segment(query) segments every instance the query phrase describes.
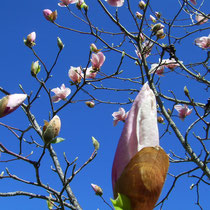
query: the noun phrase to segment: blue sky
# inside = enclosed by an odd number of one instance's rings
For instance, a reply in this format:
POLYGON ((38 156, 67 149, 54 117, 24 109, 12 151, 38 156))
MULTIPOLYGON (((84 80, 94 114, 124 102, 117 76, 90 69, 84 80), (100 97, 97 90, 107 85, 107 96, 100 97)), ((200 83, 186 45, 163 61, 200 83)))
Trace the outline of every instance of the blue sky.
MULTIPOLYGON (((48 88, 60 87, 63 83, 74 91, 75 87, 69 85, 68 71, 71 66, 86 66, 88 61, 89 45, 96 40, 92 37, 59 29, 43 17, 42 10, 46 8, 59 11, 57 22, 62 25, 81 30, 88 31, 88 27, 74 19, 65 8, 57 7, 58 0, 32 1, 21 0, 9 3, 4 0, 1 4, 1 32, 0 36, 1 44, 0 61, 1 69, 0 86, 12 93, 20 93, 19 83, 27 93, 34 92, 39 88, 37 83, 30 73, 31 62, 37 60, 31 51, 23 43, 23 38, 33 31, 37 33, 36 45, 34 49, 49 69, 52 64, 58 51, 57 44, 57 36, 61 38, 65 46, 53 71, 53 76, 47 84, 48 88)), ((113 121, 111 114, 119 109, 119 105, 98 104, 91 110, 81 101, 70 105, 58 113, 62 123, 62 128, 59 136, 64 137, 65 141, 54 146, 62 165, 65 166, 63 154, 64 151, 71 162, 78 156, 77 167, 81 166, 90 156, 93 151, 91 136, 95 137, 100 143, 100 147, 97 157, 75 177, 71 184, 72 189, 84 210, 97 209, 104 210, 109 209, 100 198, 95 196, 90 184, 95 183, 102 187, 104 192, 104 198, 108 201, 112 197, 111 170, 115 151, 124 123, 120 123, 114 128, 113 121)), ((186 84, 195 100, 205 104, 209 93, 205 92, 203 86, 197 86, 196 82, 185 78, 175 73, 170 73, 161 78, 161 87, 164 93, 168 95, 168 89, 173 90, 178 97, 187 100, 182 89, 186 84)), ((200 209, 195 205, 196 199, 196 190, 189 190, 190 186, 196 180, 185 177, 179 181, 163 208, 172 210, 179 209, 200 209)), ((177 55, 186 64, 206 59, 206 52, 194 45, 194 39, 200 36, 208 36, 207 30, 190 36, 186 40, 176 45, 177 55)), ((0 197, 1 208, 9 210, 24 210, 47 209, 46 201, 24 197, 14 197, 4 198, 0 197)), ((91 21, 96 25, 110 31, 119 31, 103 13, 96 1, 87 1, 91 21)), ((34 179, 34 172, 32 167, 19 161, 0 164, 0 171, 5 171, 6 166, 11 173, 26 179, 34 179)), ((44 120, 48 119, 50 108, 46 93, 42 91, 39 98, 31 108, 39 124, 43 126, 44 120)), ((110 92, 105 90, 91 91, 99 99, 112 101, 127 102, 129 98, 134 99, 138 92, 134 92, 131 96, 128 92, 110 92)), ((177 0, 169 1, 152 1, 154 11, 160 11, 166 19, 172 18, 179 8, 177 0)), ((51 163, 48 153, 42 163, 42 180, 60 190, 60 181, 50 169, 51 163)), ((1 119, 1 122, 15 127, 26 128, 29 124, 22 110, 18 109, 15 113, 1 119)), ((171 150, 184 157, 184 151, 174 135, 166 135, 160 140, 160 144, 168 154, 171 150)), ((36 192, 47 194, 42 190, 9 180, 10 179, 1 180, 1 192, 20 190, 36 192)), ((101 70, 108 74, 115 71, 121 58, 121 54, 103 51, 107 58, 101 70)), ((18 143, 14 137, 6 128, 0 127, 1 131, 0 141, 11 150, 17 151, 18 143)), ((122 77, 132 77, 139 76, 139 72, 133 61, 126 58, 120 69, 124 70, 122 77)), ((111 80, 103 83, 106 87, 141 89, 140 84, 111 80)), ((123 24, 131 31, 136 30, 125 7, 119 9, 119 17, 123 24)), ((200 191, 201 203, 204 209, 208 208, 207 201, 210 191, 207 185, 201 184, 200 191)), ((192 113, 183 123, 178 117, 174 118, 177 125, 183 133, 195 118, 192 113)), ((194 166, 194 164, 185 164, 179 165, 171 164, 168 172, 177 174, 194 166)), ((25 156, 33 152, 32 159, 40 156, 40 152, 35 146, 24 145, 25 156)), ((168 175, 161 197, 164 197, 172 182, 172 178, 168 175)), ((158 62, 158 56, 154 55, 148 58, 149 65, 158 62)), ((86 100, 90 98, 81 92, 74 100, 86 100)), ((201 10, 207 14, 210 3, 206 1, 201 10)), ((42 143, 34 131, 25 136, 29 139, 31 134, 38 142, 42 143)), ((127 44, 126 48, 132 56, 136 55, 131 45, 127 44)), ((105 37, 109 43, 119 41, 117 37, 105 37)), ((134 12, 138 10, 138 1, 134 1, 131 6, 134 12)), ((160 135, 164 132, 165 126, 159 124, 160 135)), ((54 105, 56 110, 64 103, 62 101, 54 105)), ((76 14, 81 15, 73 4, 72 9, 76 14)), ((173 29, 178 36, 182 29, 173 29)), ((122 106, 128 111, 132 104, 122 106)), ((98 48, 103 48, 103 43, 97 42, 98 48)), ((44 68, 42 67, 40 78, 44 77, 44 68)), ((110 11, 114 13, 114 8, 107 6, 110 11)), ((165 101, 166 106, 170 107, 173 105, 165 101)), ((167 40, 161 40, 160 43, 167 43, 167 40)), ((184 14, 183 19, 188 18, 184 14)), ((200 126, 195 132, 199 132, 200 126)), ((195 141, 191 145, 196 146, 195 141)), ((0 97, 4 97, 1 92, 0 97)))

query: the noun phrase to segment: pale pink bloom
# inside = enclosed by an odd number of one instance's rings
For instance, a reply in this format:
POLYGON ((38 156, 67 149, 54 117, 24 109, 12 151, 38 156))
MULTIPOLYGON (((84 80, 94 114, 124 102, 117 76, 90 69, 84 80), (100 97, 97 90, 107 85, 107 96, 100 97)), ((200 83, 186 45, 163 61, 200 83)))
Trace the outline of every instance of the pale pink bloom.
POLYGON ((27 96, 26 94, 10 94, 12 95, 8 95, 4 97, 0 100, 0 118, 5 116, 16 110, 19 106, 23 103, 27 96))
POLYGON ((52 13, 53 12, 49 9, 44 9, 43 12, 44 17, 48 20, 50 20, 50 16, 52 13))
POLYGON ((112 178, 113 190, 117 180, 120 176, 126 166, 134 155, 138 152, 145 147, 152 147, 159 146, 159 135, 157 123, 157 116, 156 101, 155 96, 153 92, 149 86, 146 82, 137 96, 130 110, 126 119, 125 123, 116 151, 112 169, 112 178))
POLYGON ((34 32, 30 33, 27 37, 27 41, 30 42, 35 42, 36 36, 36 32, 34 32))
POLYGON ((195 5, 197 4, 196 0, 190 0, 191 3, 195 5))
POLYGON ((156 18, 154 16, 150 15, 150 20, 155 23, 156 22, 156 18))
POLYGON ((154 71, 156 75, 157 74, 159 76, 163 76, 165 65, 156 63, 155 63, 151 65, 151 69, 150 69, 149 73, 154 73, 154 71))
POLYGON ((100 70, 100 69, 103 64, 105 60, 105 57, 103 53, 101 52, 97 52, 99 53, 93 53, 92 56, 91 60, 92 68, 95 70, 100 70))
POLYGON ((126 118, 127 118, 128 112, 126 113, 124 109, 125 108, 120 107, 119 110, 119 111, 113 113, 112 115, 114 118, 113 125, 116 126, 119 121, 121 121, 125 122, 126 118))
POLYGON ((204 49, 209 49, 210 47, 210 33, 207 38, 207 36, 200 37, 196 39, 195 40, 195 44, 201 48, 204 49))
POLYGON ((50 90, 56 94, 52 97, 52 102, 56 103, 60 101, 61 100, 65 100, 67 97, 71 92, 71 91, 68 87, 67 89, 63 83, 59 89, 59 87, 51 89, 53 90, 50 90))
POLYGON ((75 67, 71 66, 69 71, 68 74, 68 75, 73 82, 80 83, 83 76, 83 75, 81 67, 75 67))
POLYGON ((61 7, 64 7, 70 5, 68 4, 73 4, 78 2, 78 0, 60 0, 61 2, 57 4, 61 7))
POLYGON ((192 109, 189 109, 187 105, 185 103, 183 106, 178 104, 179 105, 175 105, 174 108, 178 111, 179 117, 182 121, 184 120, 186 116, 190 115, 192 113, 192 109))
POLYGON ((196 14, 195 18, 198 23, 196 24, 200 25, 206 23, 208 20, 208 18, 206 18, 201 14, 196 14))
POLYGON ((94 79, 96 77, 97 73, 95 70, 94 71, 92 67, 90 67, 86 69, 86 73, 85 77, 88 79, 94 79))
POLYGON ((104 0, 107 1, 108 4, 115 7, 119 7, 123 6, 124 2, 124 0, 104 0))
MULTIPOLYGON (((174 58, 171 59, 163 59, 162 62, 165 66, 166 67, 170 69, 174 69, 176 67, 180 66, 179 63, 178 64, 174 58)), ((183 63, 183 61, 178 61, 181 63, 183 63)))

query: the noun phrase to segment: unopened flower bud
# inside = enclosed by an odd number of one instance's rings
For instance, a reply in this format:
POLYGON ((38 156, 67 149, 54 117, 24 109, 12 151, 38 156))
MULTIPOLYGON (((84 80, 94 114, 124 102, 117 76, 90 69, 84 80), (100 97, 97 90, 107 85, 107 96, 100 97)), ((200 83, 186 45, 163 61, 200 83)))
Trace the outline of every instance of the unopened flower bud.
POLYGON ((154 16, 150 15, 150 19, 154 24, 156 22, 156 18, 154 16))
POLYGON ((136 15, 137 18, 141 19, 143 15, 139 12, 137 11, 135 15, 136 15))
POLYGON ((64 45, 62 41, 58 36, 57 38, 57 44, 60 50, 62 50, 64 47, 64 45))
POLYGON ((88 10, 88 6, 87 5, 84 1, 85 0, 78 0, 77 5, 76 5, 78 9, 82 9, 83 8, 86 12, 88 10))
POLYGON ((99 52, 100 50, 99 48, 98 50, 96 46, 93 42, 90 46, 90 50, 95 53, 99 52))
POLYGON ((93 108, 95 105, 94 101, 86 101, 85 103, 89 108, 93 108))
POLYGON ((159 12, 155 12, 155 16, 159 19, 161 17, 161 13, 159 12))
POLYGON ((92 138, 92 142, 94 147, 96 151, 98 150, 100 145, 98 141, 93 137, 92 138))
POLYGON ((101 187, 97 186, 99 185, 91 184, 91 186, 95 192, 96 195, 101 196, 103 195, 103 189, 102 191, 101 187))
POLYGON ((11 94, 6 96, 1 99, 0 100, 0 118, 5 116, 16 110, 23 102, 26 99, 27 95, 25 94, 11 94))
POLYGON ((155 34, 158 39, 164 39, 166 35, 165 34, 163 29, 161 29, 157 31, 156 34, 155 34))
POLYGON ((146 8, 146 3, 142 0, 139 2, 139 5, 140 9, 144 10, 145 6, 146 8))
POLYGON ((56 10, 52 12, 52 11, 48 9, 44 9, 46 10, 43 10, 43 14, 45 18, 49 21, 54 22, 57 18, 57 10, 56 10))
POLYGON ((164 121, 163 117, 159 116, 157 119, 158 123, 163 123, 164 121))
POLYGON ((167 112, 170 116, 171 115, 171 111, 168 107, 167 112))
POLYGON ((56 20, 58 15, 57 10, 56 10, 52 12, 49 17, 50 17, 50 21, 53 22, 56 20))
POLYGON ((152 26, 152 31, 155 33, 160 30, 164 28, 164 25, 160 23, 158 23, 152 26))
POLYGON ((50 21, 50 16, 52 13, 53 12, 49 9, 44 9, 43 12, 43 14, 46 19, 46 20, 50 21))
POLYGON ((35 61, 37 62, 32 62, 31 69, 31 74, 33 77, 37 77, 35 76, 40 72, 41 68, 40 64, 39 66, 39 61, 35 61))
POLYGON ((185 85, 184 87, 184 92, 187 97, 189 96, 189 91, 185 85))
POLYGON ((195 186, 195 184, 193 184, 190 186, 190 190, 192 190, 195 186))
POLYGON ((24 44, 30 48, 32 48, 35 44, 36 34, 37 33, 34 32, 30 33, 27 37, 27 39, 24 39, 24 44))
POLYGON ((60 119, 56 114, 51 120, 50 122, 45 121, 44 123, 43 130, 43 139, 45 143, 50 143, 50 141, 52 141, 57 135, 58 137, 59 131, 60 133, 61 123, 60 119))

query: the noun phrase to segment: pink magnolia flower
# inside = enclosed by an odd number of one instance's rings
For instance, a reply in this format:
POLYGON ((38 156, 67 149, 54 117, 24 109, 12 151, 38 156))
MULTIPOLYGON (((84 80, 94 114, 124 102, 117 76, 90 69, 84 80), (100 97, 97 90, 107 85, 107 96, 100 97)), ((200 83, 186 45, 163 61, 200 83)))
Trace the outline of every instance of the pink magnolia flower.
POLYGON ((115 7, 119 7, 123 6, 124 2, 124 0, 106 0, 108 4, 115 7))
POLYGON ((86 69, 86 76, 84 76, 88 79, 94 79, 96 77, 97 73, 95 70, 94 71, 92 67, 90 67, 86 69))
POLYGON ((91 60, 92 68, 95 70, 100 70, 100 69, 103 64, 105 60, 105 57, 103 53, 101 52, 97 52, 99 53, 93 53, 92 56, 91 60))
MULTIPOLYGON (((166 67, 170 69, 173 69, 179 66, 180 66, 179 63, 178 64, 174 58, 170 58, 172 59, 163 59, 162 62, 165 66, 166 67)), ((178 61, 181 63, 183 63, 183 61, 178 61)))
POLYGON ((163 76, 165 65, 156 63, 155 63, 151 65, 151 69, 150 69, 149 73, 154 73, 154 71, 156 75, 157 74, 159 76, 163 76))
POLYGON ((53 90, 50 90, 56 94, 52 97, 52 102, 56 103, 60 101, 61 100, 65 100, 67 96, 71 93, 71 91, 68 87, 67 89, 63 83, 59 89, 59 87, 51 89, 53 90))
POLYGON ((178 104, 179 105, 175 105, 174 108, 178 111, 179 117, 182 121, 186 118, 186 116, 190 115, 192 113, 192 109, 189 109, 187 105, 185 103, 183 106, 178 104))
POLYGON ((210 47, 210 33, 207 38, 207 36, 200 37, 196 39, 195 40, 195 44, 199 47, 203 49, 209 49, 210 47))
POLYGON ((137 96, 130 110, 126 119, 125 123, 116 151, 112 169, 112 178, 113 190, 117 180, 120 176, 126 166, 134 155, 138 152, 145 147, 151 147, 159 146, 159 135, 157 123, 157 116, 156 101, 155 96, 153 92, 149 86, 146 82, 137 96))
POLYGON ((73 4, 78 2, 78 0, 60 0, 61 2, 57 4, 61 7, 64 7, 70 5, 68 4, 73 4))
POLYGON ((195 5, 197 4, 196 0, 190 0, 191 3, 195 5))
POLYGON ((198 23, 196 24, 200 25, 206 23, 208 20, 208 18, 206 18, 201 14, 196 14, 195 18, 198 23))
POLYGON ((126 113, 124 109, 125 108, 122 108, 120 107, 118 112, 115 112, 111 115, 114 117, 113 121, 114 119, 113 123, 115 127, 119 121, 121 121, 125 122, 126 118, 127 118, 128 112, 126 113))
POLYGON ((81 67, 75 67, 71 66, 69 71, 68 74, 71 80, 76 83, 80 83, 83 76, 83 75, 81 67))
POLYGON ((44 17, 48 20, 50 20, 50 16, 52 13, 53 12, 49 9, 44 9, 43 12, 44 17))
POLYGON ((16 110, 19 106, 23 103, 27 96, 26 94, 10 94, 12 95, 8 95, 4 97, 0 100, 0 118, 5 116, 16 110))

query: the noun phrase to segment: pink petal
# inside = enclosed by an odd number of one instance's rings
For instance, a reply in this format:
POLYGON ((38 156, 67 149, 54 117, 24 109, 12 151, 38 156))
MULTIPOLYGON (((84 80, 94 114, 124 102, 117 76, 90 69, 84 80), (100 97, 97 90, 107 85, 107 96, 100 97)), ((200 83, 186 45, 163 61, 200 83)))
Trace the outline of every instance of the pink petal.
POLYGON ((119 7, 123 6, 124 2, 124 0, 106 0, 108 4, 115 7, 119 7))

